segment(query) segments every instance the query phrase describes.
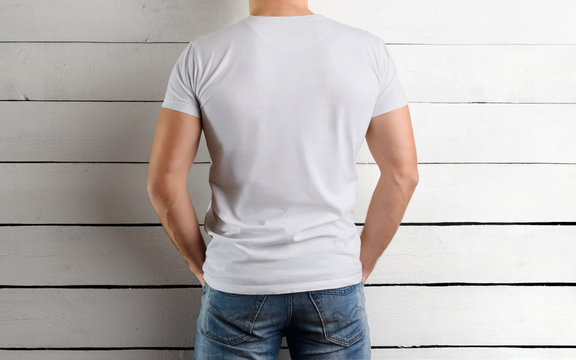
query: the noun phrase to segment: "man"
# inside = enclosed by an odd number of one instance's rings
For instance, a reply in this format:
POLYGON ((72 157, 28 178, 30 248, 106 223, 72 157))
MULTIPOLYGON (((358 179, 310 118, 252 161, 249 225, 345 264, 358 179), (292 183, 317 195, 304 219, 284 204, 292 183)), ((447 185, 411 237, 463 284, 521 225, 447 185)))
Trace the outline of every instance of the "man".
POLYGON ((365 309, 364 283, 395 233, 418 181, 416 152, 407 102, 393 61, 382 38, 310 11, 306 0, 250 0, 250 15, 231 25, 189 42, 172 69, 156 130, 149 166, 148 193, 164 228, 204 288, 197 326, 194 359, 225 358, 276 359, 282 338, 286 336, 292 358, 335 359, 370 359, 369 329, 365 309), (209 178, 212 195, 204 220, 204 227, 211 240, 206 248, 187 189, 187 179, 203 130, 211 159, 209 178), (381 173, 370 203, 362 234, 358 236, 353 210, 356 199, 356 156, 364 137, 381 173))

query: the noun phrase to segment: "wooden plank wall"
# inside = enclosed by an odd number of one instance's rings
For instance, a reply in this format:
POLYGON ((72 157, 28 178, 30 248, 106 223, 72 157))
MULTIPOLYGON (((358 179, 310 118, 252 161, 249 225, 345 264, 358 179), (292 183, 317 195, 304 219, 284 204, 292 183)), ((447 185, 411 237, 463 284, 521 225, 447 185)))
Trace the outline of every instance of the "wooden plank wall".
MULTIPOLYGON (((376 33, 388 43, 409 99, 418 151, 420 182, 397 233, 365 286, 374 359, 576 359, 576 189, 576 2, 569 0, 435 0, 367 0, 352 6, 348 0, 310 1, 311 10, 376 33)), ((121 360, 192 359, 201 288, 162 229, 146 194, 146 174, 153 133, 171 67, 188 41, 248 16, 248 1, 152 0, 0 0, 0 358, 20 360, 84 359, 121 360)), ((358 157, 359 181, 356 220, 360 232, 379 171, 365 144, 358 157)), ((210 159, 203 139, 188 186, 196 211, 203 217, 210 195, 207 178, 210 159)), ((284 340, 280 359, 290 358, 284 340)))

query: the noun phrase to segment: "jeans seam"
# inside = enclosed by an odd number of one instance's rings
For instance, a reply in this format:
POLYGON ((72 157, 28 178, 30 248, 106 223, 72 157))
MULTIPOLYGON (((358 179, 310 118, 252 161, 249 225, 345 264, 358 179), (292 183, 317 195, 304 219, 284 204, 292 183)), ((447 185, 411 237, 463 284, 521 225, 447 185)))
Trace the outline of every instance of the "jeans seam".
MULTIPOLYGON (((254 308, 253 308, 249 318, 250 325, 248 330, 249 334, 229 340, 220 337, 210 331, 206 326, 207 322, 204 318, 204 325, 201 329, 201 332, 206 336, 216 341, 226 344, 231 345, 235 345, 244 342, 252 336, 254 327, 259 314, 267 299, 268 295, 259 296, 258 302, 254 308)), ((210 307, 208 306, 210 303, 210 299, 212 294, 211 289, 208 289, 210 292, 207 303, 207 308, 204 315, 206 317, 208 312, 210 311, 210 307)))
POLYGON ((287 299, 288 299, 287 308, 287 319, 286 326, 284 327, 288 328, 290 325, 292 317, 292 300, 293 302, 292 294, 288 294, 287 299))
MULTIPOLYGON (((364 322, 364 318, 365 314, 362 314, 363 318, 362 323, 362 331, 349 340, 330 334, 330 336, 327 332, 325 319, 323 317, 324 310, 322 306, 322 302, 318 299, 318 305, 317 302, 312 295, 313 292, 309 292, 309 296, 311 300, 313 305, 316 309, 322 325, 323 335, 324 333, 325 340, 344 346, 348 347, 352 345, 356 342, 361 338, 366 335, 366 328, 364 322)), ((345 293, 334 292, 330 294, 338 296, 352 293, 349 291, 345 293)), ((361 295, 359 287, 354 289, 361 295)), ((361 311, 365 312, 364 306, 361 306, 361 311)), ((320 297, 324 294, 316 294, 320 297)))

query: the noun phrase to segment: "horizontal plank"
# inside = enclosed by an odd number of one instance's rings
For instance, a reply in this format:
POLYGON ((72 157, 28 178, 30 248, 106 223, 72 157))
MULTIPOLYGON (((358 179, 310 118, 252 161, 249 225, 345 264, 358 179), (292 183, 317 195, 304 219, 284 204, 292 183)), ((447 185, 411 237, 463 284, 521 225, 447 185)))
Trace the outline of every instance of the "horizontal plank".
MULTIPOLYGON (((394 0, 390 1, 370 0, 366 6, 358 6, 353 9, 361 12, 361 16, 355 16, 356 12, 352 10, 347 1, 336 2, 334 7, 338 14, 342 13, 344 19, 354 16, 356 20, 352 23, 364 27, 380 35, 390 43, 461 44, 575 44, 576 29, 573 25, 573 19, 576 15, 576 4, 570 0, 557 0, 553 1, 533 0, 528 4, 522 0, 508 0, 504 2, 496 0, 479 1, 475 0, 439 0, 432 2, 424 0, 394 0)), ((332 9, 333 1, 322 2, 332 9)))
MULTIPOLYGON (((567 360, 576 358, 576 349, 548 348, 483 348, 413 348, 391 349, 372 349, 371 360, 444 360, 448 359, 469 360, 524 360, 528 359, 551 360, 567 360)), ((192 359, 194 350, 70 350, 41 350, 19 351, 0 350, 0 358, 7 360, 75 360, 79 359, 86 360, 173 360, 192 359)), ((285 345, 280 349, 278 360, 291 360, 289 351, 285 345)))
MULTIPOLYGON (((574 139, 576 132, 576 104, 449 104, 411 103, 410 109, 419 162, 533 162, 576 163, 576 143, 574 139)), ((36 102, 16 101, 12 102, 0 102, 0 125, 3 130, 0 145, 0 161, 75 161, 148 162, 157 119, 161 108, 159 103, 119 102, 36 102)), ((357 156, 358 163, 375 163, 365 141, 357 156)), ((203 135, 196 158, 196 162, 211 162, 203 135)))
MULTIPOLYGON (((572 68, 576 60, 576 45, 400 45, 390 45, 389 49, 398 66, 399 75, 409 101, 422 102, 576 103, 576 74, 572 68)), ((0 89, 0 100, 40 100, 161 101, 164 95, 170 71, 185 44, 81 43, 1 43, 0 48, 0 83, 5 83, 0 89)))
MULTIPOLYGON (((532 286, 476 287, 462 286, 454 287, 384 286, 365 288, 367 312, 372 346, 464 345, 576 345, 573 335, 576 331, 576 287, 538 287, 532 286)), ((194 345, 196 321, 200 307, 202 288, 178 289, 4 289, 0 294, 0 308, 11 310, 0 314, 1 323, 10 325, 0 327, 0 347, 142 347, 188 347, 194 345)))
MULTIPOLYGON (((161 103, 129 102, 50 102, 6 101, 0 103, 0 111, 3 115, 0 119, 0 125, 3 130, 0 142, 0 161, 76 161, 145 162, 149 161, 156 123, 161 109, 161 103)), ((202 135, 203 143, 197 155, 197 160, 211 161, 202 135)))
POLYGON ((399 75, 409 100, 413 102, 446 102, 549 103, 576 103, 576 73, 573 66, 576 61, 576 45, 557 45, 553 46, 523 45, 444 45, 424 46, 412 45, 408 46, 392 45, 389 50, 396 61, 399 75))
POLYGON ((162 1, 134 0, 127 2, 104 1, 92 2, 85 0, 54 0, 49 3, 38 0, 19 1, 15 0, 3 0, 4 11, 0 15, 0 41, 74 41, 159 42, 187 42, 193 37, 197 37, 219 29, 248 15, 248 5, 241 2, 231 1, 173 0, 169 3, 162 1))
MULTIPOLYGON (((467 221, 498 222, 574 221, 573 214, 576 192, 572 191, 576 170, 575 165, 539 164, 419 164, 420 181, 404 215, 403 222, 462 222, 467 221)), ((24 163, 0 163, 0 203, 10 205, 0 207, 0 223, 42 224, 159 223, 146 191, 148 164, 24 163)), ((210 164, 193 165, 188 180, 188 190, 199 220, 202 224, 211 196, 208 180, 210 164)), ((363 223, 380 171, 376 164, 359 164, 355 216, 355 222, 363 223)))
MULTIPOLYGON (((400 227, 367 280, 367 284, 480 283, 506 283, 557 282, 576 283, 576 263, 566 253, 576 253, 576 226, 408 226, 400 227)), ((161 227, 51 226, 0 227, 2 246, 0 253, 0 285, 38 286, 97 285, 200 285, 161 227)), ((201 231, 207 244, 211 241, 202 226, 201 231)), ((363 226, 358 226, 358 232, 362 232, 363 226)))
MULTIPOLYGON (((11 205, 0 207, 0 223, 26 223, 30 224, 57 223, 158 223, 159 219, 150 201, 147 191, 147 180, 148 164, 59 164, 45 163, 33 164, 19 163, 11 164, 0 164, 0 203, 11 205), (29 176, 38 177, 34 180, 29 176)), ((190 194, 199 220, 203 219, 211 197, 208 180, 209 164, 197 164, 191 169, 188 181, 190 194)))
POLYGON ((0 89, 0 100, 128 100, 132 101, 145 100, 163 100, 170 71, 185 44, 167 44, 81 43, 1 43, 0 48, 0 82, 4 84, 0 89))
MULTIPOLYGON (((311 9, 342 22, 372 31, 386 38, 388 42, 441 44, 452 43, 492 43, 551 44, 574 43, 576 28, 571 24, 576 13, 575 3, 568 0, 547 1, 543 0, 531 1, 528 7, 523 0, 509 0, 505 2, 490 0, 480 2, 471 0, 440 0, 432 3, 424 0, 365 1, 352 9, 347 1, 315 1, 311 9)), ((116 41, 145 42, 184 41, 231 24, 248 15, 248 6, 242 2, 232 1, 197 1, 176 0, 169 3, 163 1, 91 2, 84 0, 33 1, 3 0, 5 10, 0 15, 0 41, 116 41)))

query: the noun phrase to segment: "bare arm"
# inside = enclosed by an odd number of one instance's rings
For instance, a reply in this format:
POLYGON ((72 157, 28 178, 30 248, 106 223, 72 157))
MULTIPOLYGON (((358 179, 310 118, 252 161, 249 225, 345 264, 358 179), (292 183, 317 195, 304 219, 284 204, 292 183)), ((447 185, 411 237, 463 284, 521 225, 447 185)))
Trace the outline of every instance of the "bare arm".
POLYGON ((361 253, 360 257, 363 269, 363 283, 373 270, 378 259, 391 241, 400 224, 418 181, 417 161, 415 144, 408 105, 372 118, 366 134, 366 140, 371 153, 379 168, 381 173, 370 202, 364 227, 361 236, 361 253))
POLYGON ((187 178, 198 149, 202 128, 200 119, 188 114, 162 107, 157 125, 150 160, 148 175, 147 191, 154 208, 160 219, 164 229, 185 260, 189 268, 204 286, 202 266, 205 260, 206 246, 202 237, 196 215, 187 188, 187 178))

